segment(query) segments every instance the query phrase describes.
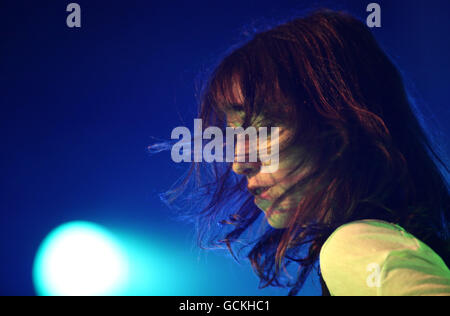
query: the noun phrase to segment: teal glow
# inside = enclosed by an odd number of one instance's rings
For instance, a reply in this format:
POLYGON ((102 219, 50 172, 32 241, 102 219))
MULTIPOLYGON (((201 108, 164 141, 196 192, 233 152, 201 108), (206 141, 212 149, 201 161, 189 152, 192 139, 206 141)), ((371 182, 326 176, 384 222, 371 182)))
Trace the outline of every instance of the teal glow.
POLYGON ((258 290, 258 282, 249 265, 237 265, 225 251, 213 252, 203 252, 192 244, 192 240, 178 230, 147 226, 143 229, 138 228, 111 227, 106 228, 90 222, 70 222, 56 228, 44 239, 37 252, 33 268, 33 280, 37 294, 46 296, 63 295, 167 295, 171 296, 232 295, 280 295, 279 290, 269 289, 258 290))
POLYGON ((37 252, 33 268, 33 279, 37 295, 112 295, 119 294, 128 278, 128 261, 120 245, 110 232, 98 225, 87 222, 71 222, 62 225, 53 230, 43 241, 37 252))

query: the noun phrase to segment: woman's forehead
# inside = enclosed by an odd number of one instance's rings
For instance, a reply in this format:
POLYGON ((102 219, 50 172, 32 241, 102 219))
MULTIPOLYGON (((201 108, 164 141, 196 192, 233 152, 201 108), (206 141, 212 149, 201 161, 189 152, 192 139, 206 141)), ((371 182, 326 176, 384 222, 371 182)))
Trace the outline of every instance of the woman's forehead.
POLYGON ((246 91, 245 88, 246 84, 241 81, 242 76, 238 71, 225 76, 219 75, 211 88, 215 107, 220 111, 225 112, 231 111, 237 107, 244 107, 248 93, 253 93, 251 97, 256 106, 253 110, 265 108, 265 110, 271 109, 280 111, 287 110, 285 109, 280 109, 280 106, 289 102, 282 92, 275 77, 269 84, 264 84, 252 82, 251 91, 246 91))
POLYGON ((234 80, 228 84, 222 85, 221 89, 218 89, 215 94, 215 103, 218 108, 223 111, 227 111, 237 106, 244 106, 245 98, 241 88, 240 83, 234 80))
POLYGON ((235 105, 244 105, 245 99, 239 80, 237 78, 233 78, 226 82, 222 83, 221 88, 216 95, 217 103, 221 106, 225 107, 229 107, 235 105))

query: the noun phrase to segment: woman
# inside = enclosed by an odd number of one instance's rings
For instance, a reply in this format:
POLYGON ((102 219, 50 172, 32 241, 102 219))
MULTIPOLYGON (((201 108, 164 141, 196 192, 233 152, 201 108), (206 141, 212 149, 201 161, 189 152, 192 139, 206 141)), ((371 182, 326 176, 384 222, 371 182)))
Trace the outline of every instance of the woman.
POLYGON ((224 167, 218 164, 203 166, 195 163, 182 185, 163 196, 171 203, 184 196, 183 209, 187 208, 186 201, 202 201, 201 208, 195 202, 187 215, 198 223, 200 244, 226 245, 233 255, 236 248, 251 247, 247 254, 263 286, 288 286, 290 295, 297 294, 309 273, 318 268, 324 295, 450 295, 449 247, 447 226, 450 203, 448 184, 440 170, 449 171, 436 154, 414 114, 399 72, 378 45, 368 28, 361 22, 345 13, 321 10, 258 34, 250 41, 224 58, 211 75, 201 95, 200 114, 204 126, 280 127, 279 169, 272 173, 261 173, 261 162, 235 162, 224 167), (262 217, 271 226, 265 227, 259 224, 262 217))

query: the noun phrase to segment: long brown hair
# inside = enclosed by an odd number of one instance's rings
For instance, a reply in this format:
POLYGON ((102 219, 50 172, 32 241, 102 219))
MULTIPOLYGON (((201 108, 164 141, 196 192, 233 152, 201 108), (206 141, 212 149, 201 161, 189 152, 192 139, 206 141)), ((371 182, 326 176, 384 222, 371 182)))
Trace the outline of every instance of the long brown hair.
POLYGON ((246 179, 232 174, 230 164, 193 164, 187 178, 175 189, 164 195, 166 201, 173 202, 183 197, 181 210, 191 210, 183 214, 197 224, 201 247, 225 244, 234 256, 237 249, 252 248, 246 253, 263 286, 290 286, 290 295, 295 295, 302 286, 307 276, 316 266, 322 245, 333 230, 345 223, 360 219, 379 219, 398 224, 430 246, 448 263, 450 251, 448 245, 448 214, 450 203, 448 183, 443 175, 449 171, 439 158, 414 113, 400 73, 377 43, 371 32, 362 22, 346 13, 327 10, 318 10, 304 17, 293 20, 257 34, 250 40, 227 55, 217 66, 206 81, 201 94, 199 116, 204 121, 204 128, 212 125, 222 127, 226 124, 221 105, 225 99, 233 99, 233 85, 238 82, 245 99, 246 123, 254 115, 262 111, 275 122, 287 122, 295 127, 296 133, 289 146, 301 146, 308 155, 297 167, 308 161, 313 166, 306 177, 291 190, 301 187, 305 193, 287 229, 275 229, 268 227, 258 236, 251 228, 263 217, 246 190, 246 179), (295 277, 287 276, 282 267, 297 266, 295 277))

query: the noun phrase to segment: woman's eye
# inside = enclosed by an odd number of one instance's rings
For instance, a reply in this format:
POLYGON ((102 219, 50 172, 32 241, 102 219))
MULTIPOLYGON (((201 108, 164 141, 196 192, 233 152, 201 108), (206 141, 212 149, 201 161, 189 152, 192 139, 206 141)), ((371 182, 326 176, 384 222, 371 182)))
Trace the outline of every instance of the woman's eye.
POLYGON ((227 124, 227 127, 236 128, 240 127, 243 125, 237 122, 231 122, 227 124))
POLYGON ((232 111, 237 112, 244 112, 244 108, 241 106, 235 105, 231 107, 232 111))
POLYGON ((227 107, 228 111, 235 112, 243 112, 245 110, 243 104, 235 103, 230 103, 232 104, 228 104, 227 107))

